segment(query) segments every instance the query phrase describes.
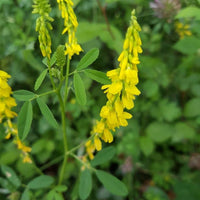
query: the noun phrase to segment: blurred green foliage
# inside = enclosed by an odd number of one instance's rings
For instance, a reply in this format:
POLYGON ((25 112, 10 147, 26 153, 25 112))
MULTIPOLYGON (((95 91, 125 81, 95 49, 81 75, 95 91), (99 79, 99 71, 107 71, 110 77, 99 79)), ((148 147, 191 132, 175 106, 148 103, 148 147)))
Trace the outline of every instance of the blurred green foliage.
MULTIPOLYGON (((91 0, 75 0, 75 10, 79 23, 77 37, 86 53, 92 48, 100 48, 99 57, 92 65, 91 69, 105 72, 118 66, 117 58, 122 49, 123 39, 129 20, 131 10, 135 8, 142 30, 141 35, 144 51, 140 58, 139 73, 140 81, 138 86, 142 93, 136 100, 132 113, 134 117, 129 122, 129 126, 118 130, 115 134, 115 141, 112 145, 116 148, 116 154, 111 161, 100 165, 99 169, 105 169, 124 181, 128 188, 129 193, 126 199, 133 200, 200 200, 200 133, 200 23, 199 10, 200 2, 196 0, 192 1, 182 0, 182 9, 171 23, 158 18, 154 15, 153 11, 149 6, 150 1, 140 0, 101 0, 97 1, 91 0), (188 23, 193 36, 186 36, 181 40, 175 30, 175 20, 188 23), (103 8, 104 14, 102 13, 98 1, 103 8)), ((34 29, 36 17, 32 15, 32 1, 16 0, 11 1, 0 0, 0 68, 8 72, 12 75, 11 83, 13 90, 28 89, 32 91, 35 80, 46 67, 42 63, 37 37, 34 29)), ((30 192, 32 199, 51 199, 51 195, 58 200, 63 198, 59 196, 59 191, 66 191, 67 187, 55 188, 44 198, 40 189, 36 192, 30 191, 37 186, 37 180, 44 179, 49 186, 53 181, 49 176, 39 177, 34 165, 23 164, 13 142, 5 140, 1 133, 0 138, 0 162, 1 166, 0 181, 0 199, 20 200, 27 200, 30 192), (6 179, 5 166, 9 166, 9 172, 14 174, 16 178, 13 182, 6 179), (27 188, 19 187, 19 180, 30 184, 27 188)), ((69 143, 70 147, 77 145, 87 138, 95 119, 99 117, 100 108, 105 102, 105 98, 99 84, 93 81, 83 74, 81 74, 87 93, 87 102, 85 108, 75 101, 73 92, 69 94, 70 100, 66 114, 69 131, 69 143)), ((48 175, 54 176, 59 168, 59 162, 48 166, 48 163, 55 159, 59 160, 62 150, 62 136, 55 133, 53 127, 49 125, 45 118, 41 117, 38 106, 33 103, 34 119, 27 142, 32 148, 32 156, 39 167, 48 175)), ((65 174, 69 181, 64 184, 69 188, 65 199, 78 200, 78 182, 83 180, 78 178, 79 168, 73 159, 69 159, 65 174)), ((107 192, 93 176, 92 193, 88 199, 122 200, 126 198, 115 196, 107 192)), ((55 8, 55 2, 51 1, 52 7, 52 16, 55 20, 52 34, 54 46, 62 43, 65 39, 60 33, 63 25, 58 12, 55 8)), ((47 99, 43 97, 59 122, 58 105, 53 95, 47 99)), ((76 68, 80 56, 73 57, 72 68, 76 68)), ((50 88, 50 81, 45 79, 42 87, 50 88)), ((19 101, 16 109, 17 113, 22 105, 19 101)), ((44 88, 40 87, 39 92, 43 92, 44 88)), ((77 153, 81 154, 82 149, 77 153)), ((91 176, 86 174, 81 176, 91 176)))

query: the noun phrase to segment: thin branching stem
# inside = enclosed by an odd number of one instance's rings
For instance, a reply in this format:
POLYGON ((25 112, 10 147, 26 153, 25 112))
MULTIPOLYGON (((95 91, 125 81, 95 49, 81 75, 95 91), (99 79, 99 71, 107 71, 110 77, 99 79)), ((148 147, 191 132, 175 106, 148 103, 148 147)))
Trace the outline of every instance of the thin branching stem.
POLYGON ((63 184, 62 183, 64 176, 64 174, 66 166, 67 160, 67 155, 65 153, 66 152, 68 151, 67 136, 66 133, 67 135, 66 129, 66 125, 65 112, 65 108, 64 103, 61 96, 60 91, 57 92, 57 93, 59 100, 61 110, 62 126, 63 138, 64 150, 64 158, 63 163, 62 165, 60 174, 59 179, 59 184, 63 184))
POLYGON ((42 96, 44 96, 54 93, 56 93, 56 90, 52 90, 41 94, 37 94, 32 98, 28 101, 31 101, 38 98, 42 96))
POLYGON ((65 79, 66 77, 65 84, 65 90, 64 101, 64 105, 66 105, 66 103, 68 95, 68 87, 69 75, 70 61, 69 57, 68 55, 67 62, 66 72, 66 76, 65 79))
POLYGON ((61 110, 62 126, 63 137, 64 151, 64 158, 61 169, 59 179, 59 185, 61 185, 64 178, 64 175, 67 162, 68 155, 66 153, 68 150, 67 136, 66 125, 66 118, 65 114, 66 104, 68 93, 68 83, 69 79, 68 78, 69 74, 70 62, 69 56, 68 55, 66 69, 65 85, 64 96, 64 100, 62 97, 60 91, 60 87, 59 90, 58 89, 57 93, 59 100, 61 110))

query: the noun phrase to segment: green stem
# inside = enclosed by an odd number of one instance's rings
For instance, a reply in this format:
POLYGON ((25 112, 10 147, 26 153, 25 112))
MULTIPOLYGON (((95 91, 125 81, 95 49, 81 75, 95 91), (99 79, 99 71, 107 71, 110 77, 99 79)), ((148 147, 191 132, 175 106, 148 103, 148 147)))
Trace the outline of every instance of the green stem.
POLYGON ((47 95, 52 93, 56 93, 56 90, 52 90, 41 94, 37 94, 32 98, 28 101, 31 101, 38 98, 39 97, 47 95))
POLYGON ((68 155, 66 153, 68 150, 67 138, 66 131, 66 125, 65 114, 66 102, 68 94, 68 80, 69 75, 70 61, 69 57, 68 55, 67 61, 66 72, 65 83, 64 101, 60 93, 60 87, 57 93, 59 99, 61 111, 62 123, 63 135, 64 151, 64 159, 62 165, 60 174, 59 179, 59 185, 61 185, 63 180, 66 166, 68 155))
MULTIPOLYGON (((62 155, 52 160, 46 164, 44 165, 40 168, 41 170, 42 171, 61 161, 63 159, 64 155, 62 155)), ((86 142, 94 137, 94 135, 91 136, 86 140, 78 145, 64 153, 67 155, 71 154, 72 153, 76 150, 80 148, 80 147, 85 145, 86 142)))
POLYGON ((62 165, 60 174, 59 179, 59 185, 62 184, 63 178, 64 178, 64 174, 66 166, 67 160, 67 154, 65 152, 69 151, 68 150, 67 138, 66 131, 66 127, 65 112, 65 108, 64 103, 60 94, 60 91, 57 92, 57 93, 59 100, 61 110, 62 124, 63 139, 64 147, 64 159, 62 165))
POLYGON ((64 105, 66 105, 67 98, 68 94, 68 86, 69 74, 70 62, 69 55, 67 59, 66 73, 66 77, 64 78, 66 78, 65 83, 65 89, 64 92, 65 90, 64 101, 64 105))
POLYGON ((70 76, 76 73, 81 73, 85 71, 87 69, 82 69, 84 70, 77 70, 79 71, 75 70, 73 72, 69 73, 69 77, 70 76))
POLYGON ((69 153, 69 155, 71 155, 73 157, 79 162, 87 168, 93 170, 95 170, 92 166, 82 160, 77 156, 73 153, 69 153))
POLYGON ((78 145, 71 149, 67 152, 66 153, 66 154, 70 154, 81 147, 82 146, 84 146, 87 142, 87 141, 91 140, 94 136, 94 134, 92 135, 86 140, 78 145))

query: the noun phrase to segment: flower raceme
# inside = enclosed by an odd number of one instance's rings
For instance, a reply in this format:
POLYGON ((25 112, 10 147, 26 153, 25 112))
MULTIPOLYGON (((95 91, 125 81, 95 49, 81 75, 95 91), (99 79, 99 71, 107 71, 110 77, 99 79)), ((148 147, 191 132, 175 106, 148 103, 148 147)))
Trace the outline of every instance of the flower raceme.
POLYGON ((97 121, 91 132, 92 138, 86 143, 86 147, 87 153, 92 160, 93 156, 95 149, 98 151, 102 149, 102 145, 101 140, 110 143, 114 140, 111 131, 115 131, 115 129, 121 126, 127 126, 128 124, 127 119, 132 118, 132 115, 125 110, 131 110, 134 106, 135 97, 141 93, 136 86, 138 82, 138 72, 137 65, 140 63, 138 54, 143 52, 141 47, 142 43, 139 35, 139 31, 141 31, 140 25, 138 24, 137 19, 135 15, 135 10, 133 10, 131 18, 130 25, 127 31, 123 46, 123 50, 120 55, 118 59, 119 63, 119 68, 107 72, 107 77, 111 80, 111 84, 103 85, 102 88, 107 95, 107 102, 105 106, 103 106, 100 112, 101 121, 97 121))
POLYGON ((77 39, 75 36, 76 31, 78 24, 76 16, 72 7, 73 5, 73 4, 72 0, 57 0, 57 2, 59 6, 59 10, 61 11, 61 15, 64 20, 64 27, 65 27, 62 33, 63 34, 67 32, 68 34, 68 42, 65 43, 66 49, 65 54, 69 56, 69 60, 75 54, 79 55, 79 54, 82 50, 81 46, 77 43, 77 39))
POLYGON ((5 139, 10 139, 12 135, 14 138, 14 143, 16 143, 19 150, 23 151, 22 152, 23 161, 26 162, 30 163, 32 162, 30 158, 28 153, 31 151, 31 148, 24 145, 19 138, 17 129, 15 125, 10 120, 18 115, 10 109, 13 109, 11 108, 17 105, 14 98, 12 96, 11 98, 12 91, 11 87, 8 85, 7 81, 11 76, 5 72, 1 70, 0 71, 0 123, 3 123, 3 125, 5 129, 6 135, 5 139))
POLYGON ((15 106, 16 106, 16 104, 15 99, 10 96, 12 93, 11 87, 8 85, 7 81, 11 76, 5 72, 1 70, 0 71, 0 123, 2 123, 3 119, 6 118, 11 119, 9 118, 13 118, 18 115, 10 109, 15 106))
MULTIPOLYGON (((54 20, 53 18, 49 16, 50 10, 51 12, 51 7, 49 3, 49 0, 34 0, 33 11, 32 13, 36 14, 37 12, 40 16, 37 18, 36 23, 36 31, 40 33, 39 34, 38 39, 39 37, 40 48, 43 56, 46 57, 50 58, 51 52, 52 54, 51 47, 51 38, 48 30, 52 30, 53 28, 51 24, 54 20)), ((64 20, 64 27, 65 27, 62 33, 63 34, 67 32, 68 34, 68 42, 65 43, 66 50, 65 51, 65 55, 68 55, 70 60, 74 54, 80 55, 79 54, 82 50, 81 46, 77 43, 77 39, 75 35, 77 28, 78 24, 76 16, 72 7, 74 5, 73 4, 72 0, 57 0, 58 5, 61 12, 61 16, 64 20)))
POLYGON ((36 22, 36 31, 39 32, 39 36, 38 37, 40 45, 40 48, 43 56, 45 57, 47 56, 50 60, 51 50, 51 38, 49 33, 50 32, 48 31, 53 29, 51 23, 49 23, 54 21, 54 19, 49 16, 49 12, 51 11, 51 6, 50 8, 49 0, 34 0, 33 11, 32 13, 37 13, 40 15, 37 19, 36 22))

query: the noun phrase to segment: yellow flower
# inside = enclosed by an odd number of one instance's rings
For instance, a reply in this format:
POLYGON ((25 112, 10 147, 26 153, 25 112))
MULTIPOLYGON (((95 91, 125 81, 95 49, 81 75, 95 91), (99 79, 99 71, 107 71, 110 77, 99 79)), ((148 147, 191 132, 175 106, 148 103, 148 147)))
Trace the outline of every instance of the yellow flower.
POLYGON ((81 46, 77 43, 77 39, 75 35, 77 28, 78 24, 76 16, 72 7, 73 6, 73 2, 70 0, 57 0, 58 6, 59 4, 59 9, 61 12, 61 16, 64 20, 64 24, 65 28, 63 29, 62 34, 68 33, 68 42, 65 43, 65 45, 66 49, 65 54, 69 56, 69 59, 71 59, 74 54, 80 55, 79 54, 82 50, 81 46))
POLYGON ((10 96, 12 93, 11 88, 8 84, 7 81, 11 76, 9 75, 5 72, 1 70, 0 71, 0 124, 4 118, 12 118, 16 116, 16 113, 11 110, 12 108, 12 107, 16 106, 16 104, 15 99, 10 96))
POLYGON ((95 149, 98 151, 102 149, 101 139, 106 142, 113 142, 113 136, 111 131, 115 131, 115 129, 121 126, 128 126, 128 120, 133 116, 124 110, 127 109, 133 109, 135 97, 141 93, 136 86, 138 82, 138 70, 136 65, 140 63, 139 59, 138 54, 143 52, 141 46, 142 43, 138 32, 142 30, 139 25, 135 16, 135 12, 133 9, 131 18, 130 25, 127 31, 123 46, 123 50, 118 59, 119 63, 119 68, 112 70, 107 73, 108 78, 111 79, 111 84, 105 85, 101 87, 107 95, 108 100, 105 106, 102 107, 100 114, 101 120, 97 121, 91 132, 92 135, 96 134, 86 145, 86 149, 88 154, 91 159, 93 158, 93 153, 95 149))
POLYGON ((109 129, 105 128, 102 136, 101 135, 101 139, 102 139, 106 142, 111 143, 113 140, 113 136, 111 132, 110 133, 109 129))
POLYGON ((86 144, 87 152, 90 159, 93 159, 94 157, 93 153, 95 150, 94 142, 93 144, 91 140, 89 140, 86 144))
POLYGON ((51 12, 51 6, 50 8, 49 0, 34 0, 33 11, 32 13, 38 13, 40 16, 37 18, 36 23, 36 31, 39 32, 39 36, 38 37, 40 45, 40 48, 43 56, 45 57, 47 56, 50 60, 50 56, 52 52, 51 49, 51 38, 49 32, 49 30, 52 30, 53 28, 51 24, 54 20, 49 15, 50 10, 51 12))
POLYGON ((190 28, 188 24, 184 24, 180 22, 176 22, 175 25, 175 30, 178 35, 179 35, 180 39, 182 39, 186 36, 191 36, 192 34, 192 32, 188 29, 190 28))
POLYGON ((98 136, 95 136, 94 141, 95 147, 97 150, 98 151, 102 149, 102 145, 101 141, 98 136))
POLYGON ((18 149, 21 150, 23 159, 24 162, 28 162, 31 163, 31 160, 28 153, 31 151, 31 148, 27 146, 24 145, 21 141, 18 136, 18 132, 16 126, 12 123, 11 119, 17 116, 17 114, 11 110, 12 108, 13 107, 17 105, 14 98, 12 96, 11 98, 12 91, 11 87, 8 85, 7 80, 7 79, 11 77, 10 75, 5 72, 1 70, 0 71, 0 122, 1 124, 3 120, 4 121, 3 125, 5 129, 5 133, 6 133, 5 139, 10 139, 12 135, 15 138, 14 141, 17 145, 18 149))

